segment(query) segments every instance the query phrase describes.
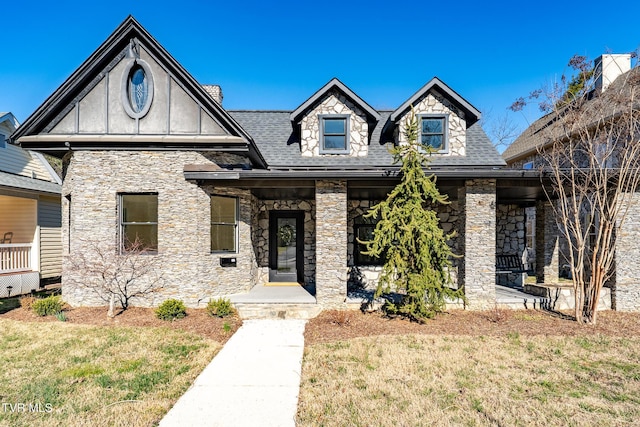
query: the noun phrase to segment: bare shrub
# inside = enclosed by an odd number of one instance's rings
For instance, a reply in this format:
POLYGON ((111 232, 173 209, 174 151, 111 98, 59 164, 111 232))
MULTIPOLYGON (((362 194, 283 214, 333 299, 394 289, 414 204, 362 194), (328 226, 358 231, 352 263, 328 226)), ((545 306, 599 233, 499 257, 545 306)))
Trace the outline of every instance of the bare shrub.
POLYGON ((342 326, 349 326, 351 323, 354 316, 354 312, 347 310, 335 310, 330 313, 330 322, 335 325, 342 326))
POLYGON ((89 242, 89 251, 75 255, 69 259, 71 272, 69 281, 75 286, 91 290, 103 301, 110 304, 111 311, 115 301, 124 311, 128 308, 132 300, 148 297, 164 288, 164 281, 160 259, 155 252, 146 247, 141 240, 137 239, 126 244, 126 249, 119 252, 115 249, 99 242, 89 242))

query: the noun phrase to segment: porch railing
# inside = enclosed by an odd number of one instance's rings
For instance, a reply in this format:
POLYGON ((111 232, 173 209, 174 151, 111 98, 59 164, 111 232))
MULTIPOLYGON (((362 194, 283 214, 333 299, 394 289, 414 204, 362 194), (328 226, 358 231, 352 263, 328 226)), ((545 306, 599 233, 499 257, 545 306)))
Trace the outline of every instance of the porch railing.
POLYGON ((0 274, 17 272, 32 271, 32 243, 18 243, 14 244, 0 244, 0 274))

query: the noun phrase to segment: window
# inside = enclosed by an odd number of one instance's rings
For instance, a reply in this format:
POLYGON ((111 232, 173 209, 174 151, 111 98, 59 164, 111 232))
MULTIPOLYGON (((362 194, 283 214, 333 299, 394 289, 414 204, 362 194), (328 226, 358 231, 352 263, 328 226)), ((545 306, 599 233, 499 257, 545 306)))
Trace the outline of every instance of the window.
POLYGON ((120 194, 120 225, 121 251, 128 251, 140 248, 146 251, 153 252, 157 252, 158 248, 158 194, 120 194))
POLYGON ((383 264, 383 257, 377 258, 362 253, 368 250, 367 249, 366 245, 358 241, 369 241, 373 240, 373 233, 378 221, 376 218, 360 216, 354 218, 354 264, 362 266, 367 265, 371 266, 383 264))
POLYGON ((446 135, 445 130, 447 129, 446 116, 421 116, 420 136, 422 144, 429 147, 434 150, 439 151, 446 151, 446 135))
POLYGON ((532 161, 530 161, 523 164, 523 169, 528 170, 530 170, 534 168, 534 162, 532 161))
POLYGON ((320 137, 321 141, 321 153, 349 153, 349 147, 348 137, 349 133, 349 116, 333 115, 328 116, 320 116, 321 129, 321 133, 320 137))
POLYGON ((237 224, 238 200, 234 197, 211 196, 211 252, 237 252, 237 224))

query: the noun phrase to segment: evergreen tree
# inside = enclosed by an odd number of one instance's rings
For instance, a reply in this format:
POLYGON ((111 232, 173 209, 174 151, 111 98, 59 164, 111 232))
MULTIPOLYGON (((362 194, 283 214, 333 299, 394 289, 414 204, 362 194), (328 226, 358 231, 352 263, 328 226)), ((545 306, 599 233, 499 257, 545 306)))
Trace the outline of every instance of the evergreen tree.
POLYGON ((389 313, 402 315, 421 322, 444 310, 446 298, 464 298, 462 289, 453 289, 450 273, 451 259, 456 256, 446 242, 456 233, 445 234, 439 225, 439 219, 434 209, 438 205, 450 203, 447 196, 439 193, 434 175, 426 175, 425 169, 428 165, 430 149, 417 141, 419 132, 418 122, 412 109, 403 131, 409 143, 398 145, 391 150, 395 164, 400 163, 401 182, 390 192, 385 200, 372 207, 365 216, 379 219, 373 233, 373 240, 361 242, 368 246, 365 254, 377 257, 384 257, 384 263, 375 296, 387 294, 394 290, 402 294, 402 300, 397 304, 387 299, 384 309, 389 313))

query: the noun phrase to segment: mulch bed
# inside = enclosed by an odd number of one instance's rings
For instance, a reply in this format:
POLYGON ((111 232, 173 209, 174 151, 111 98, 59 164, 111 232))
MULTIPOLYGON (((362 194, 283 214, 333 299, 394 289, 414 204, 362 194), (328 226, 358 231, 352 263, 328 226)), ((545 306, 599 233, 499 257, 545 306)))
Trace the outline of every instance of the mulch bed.
MULTIPOLYGON (((601 334, 613 336, 640 337, 640 313, 625 313, 610 311, 598 312, 597 325, 580 325, 565 314, 534 310, 492 310, 483 312, 459 310, 454 310, 439 315, 434 319, 421 324, 400 318, 388 318, 379 313, 364 313, 357 311, 325 311, 307 323, 305 331, 305 343, 309 345, 326 342, 344 341, 354 338, 381 335, 427 334, 447 335, 500 336, 517 333, 521 335, 575 336, 601 334)), ((186 318, 168 322, 156 318, 153 309, 132 307, 111 318, 107 317, 107 307, 82 307, 65 309, 67 323, 105 326, 156 327, 166 327, 184 330, 210 338, 224 344, 243 323, 236 315, 222 319, 209 316, 204 309, 188 309, 186 318)), ((1 318, 33 322, 59 322, 54 316, 40 317, 23 308, 17 308, 0 315, 1 318)))
POLYGON ((378 313, 326 311, 308 323, 305 330, 305 344, 310 345, 317 343, 343 341, 358 337, 381 335, 423 334, 485 336, 503 336, 516 333, 522 335, 575 336, 601 334, 613 336, 640 337, 640 313, 625 313, 610 311, 599 312, 596 325, 579 324, 564 314, 533 310, 493 310, 481 312, 473 311, 455 310, 440 315, 422 324, 399 318, 387 318, 378 313))
MULTIPOLYGON (((80 307, 78 308, 68 308, 64 310, 67 319, 66 323, 106 326, 153 327, 166 327, 183 330, 209 338, 221 343, 225 343, 241 325, 242 321, 235 315, 224 318, 212 317, 203 309, 187 309, 187 314, 185 318, 172 321, 161 320, 156 317, 153 309, 149 308, 131 307, 121 312, 116 311, 116 316, 112 318, 107 316, 107 307, 80 307), (225 324, 229 326, 225 332, 225 324)), ((22 321, 37 322, 60 322, 55 316, 40 317, 31 311, 23 308, 17 308, 0 315, 0 319, 4 318, 22 321)))

